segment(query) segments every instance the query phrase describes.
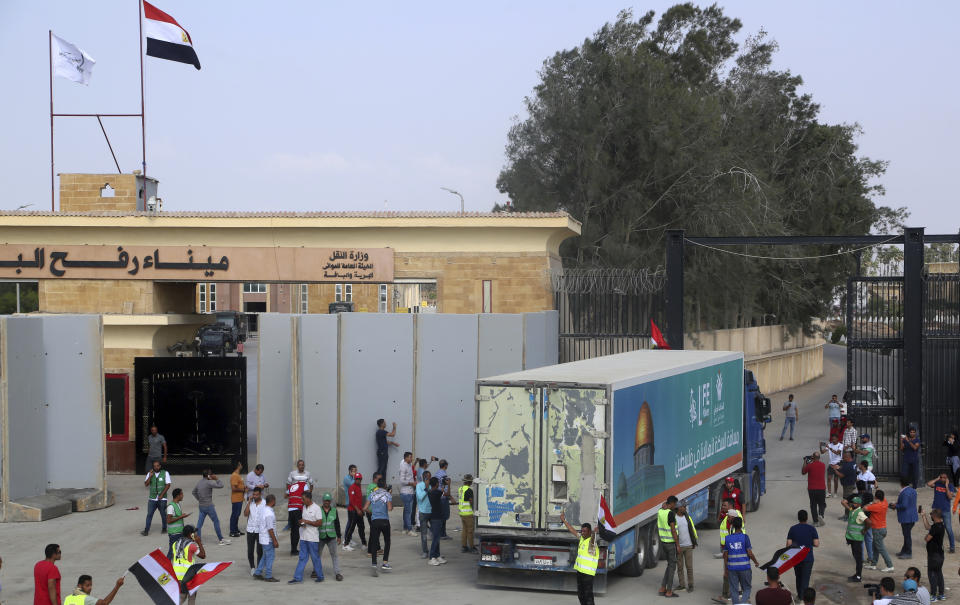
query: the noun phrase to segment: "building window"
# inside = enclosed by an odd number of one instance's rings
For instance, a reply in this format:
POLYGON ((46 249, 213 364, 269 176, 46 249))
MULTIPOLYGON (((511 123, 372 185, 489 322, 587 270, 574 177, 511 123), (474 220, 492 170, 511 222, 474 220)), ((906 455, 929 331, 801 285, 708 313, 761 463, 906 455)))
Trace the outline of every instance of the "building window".
POLYGON ((335 302, 352 302, 352 284, 341 284, 339 283, 335 285, 335 302))
POLYGON ((308 307, 308 284, 300 284, 300 302, 299 306, 300 308, 299 312, 302 314, 306 314, 309 312, 308 307))
POLYGON ((482 313, 492 313, 492 280, 482 280, 482 313))
POLYGON ((209 299, 208 303, 210 312, 214 312, 217 310, 216 293, 216 283, 209 283, 208 285, 209 299))
POLYGON ((384 313, 388 312, 388 288, 386 284, 380 284, 378 290, 378 310, 380 313, 384 313))
POLYGON ((267 293, 267 283, 248 283, 243 284, 243 293, 267 293))
POLYGON ((216 283, 198 283, 199 301, 199 313, 215 312, 217 308, 216 301, 216 283))
POLYGON ((39 310, 38 282, 0 282, 0 315, 35 312, 39 310))
POLYGON ((207 313, 207 304, 206 283, 199 283, 199 313, 207 313))

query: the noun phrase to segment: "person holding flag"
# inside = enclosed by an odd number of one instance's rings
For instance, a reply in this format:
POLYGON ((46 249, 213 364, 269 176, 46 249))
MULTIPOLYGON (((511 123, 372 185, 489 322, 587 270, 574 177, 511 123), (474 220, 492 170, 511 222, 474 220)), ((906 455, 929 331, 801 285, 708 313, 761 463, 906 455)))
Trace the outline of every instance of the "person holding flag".
POLYGON ((778 568, 781 574, 792 566, 795 573, 798 600, 802 600, 804 594, 809 585, 814 562, 813 548, 819 547, 819 537, 817 529, 808 522, 808 515, 806 510, 801 509, 797 513, 798 523, 792 526, 788 531, 786 542, 786 548, 778 553, 770 563, 778 568), (783 559, 783 554, 787 554, 787 559, 783 559))
POLYGON ((560 518, 570 533, 579 538, 577 557, 574 564, 574 568, 576 572, 578 597, 580 605, 594 605, 593 582, 599 562, 599 548, 596 542, 596 538, 589 523, 583 523, 579 532, 565 519, 565 512, 561 511, 560 518))

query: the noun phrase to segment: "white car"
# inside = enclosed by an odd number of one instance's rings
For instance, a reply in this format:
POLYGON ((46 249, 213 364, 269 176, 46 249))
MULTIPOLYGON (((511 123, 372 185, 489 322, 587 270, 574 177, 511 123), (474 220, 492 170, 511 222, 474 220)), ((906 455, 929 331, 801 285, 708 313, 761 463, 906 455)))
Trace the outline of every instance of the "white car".
POLYGON ((891 407, 896 406, 894 398, 884 387, 872 386, 855 386, 850 390, 845 392, 842 402, 841 410, 842 414, 847 415, 847 406, 860 407, 891 407))

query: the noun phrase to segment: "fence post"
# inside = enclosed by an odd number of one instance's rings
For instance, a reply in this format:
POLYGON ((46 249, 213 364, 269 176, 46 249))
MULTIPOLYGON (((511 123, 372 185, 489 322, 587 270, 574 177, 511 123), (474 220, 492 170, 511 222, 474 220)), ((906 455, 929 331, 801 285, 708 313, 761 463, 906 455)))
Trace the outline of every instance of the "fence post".
POLYGON ((914 425, 918 427, 918 435, 924 434, 920 430, 923 388, 923 280, 924 258, 924 228, 904 228, 904 242, 903 345, 904 415, 907 426, 914 425))
POLYGON ((671 349, 680 350, 684 349, 684 230, 667 230, 666 253, 666 307, 665 311, 666 323, 665 337, 671 349))

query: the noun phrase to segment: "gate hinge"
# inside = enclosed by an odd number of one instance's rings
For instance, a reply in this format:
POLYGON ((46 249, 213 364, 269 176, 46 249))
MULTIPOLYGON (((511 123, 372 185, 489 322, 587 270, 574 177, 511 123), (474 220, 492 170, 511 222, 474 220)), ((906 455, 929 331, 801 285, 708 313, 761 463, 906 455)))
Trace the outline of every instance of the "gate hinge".
POLYGON ((490 431, 489 427, 475 427, 474 431, 476 435, 477 434, 489 434, 490 431))
POLYGON ((475 400, 478 401, 489 401, 490 397, 485 395, 481 395, 479 393, 475 395, 475 400))

